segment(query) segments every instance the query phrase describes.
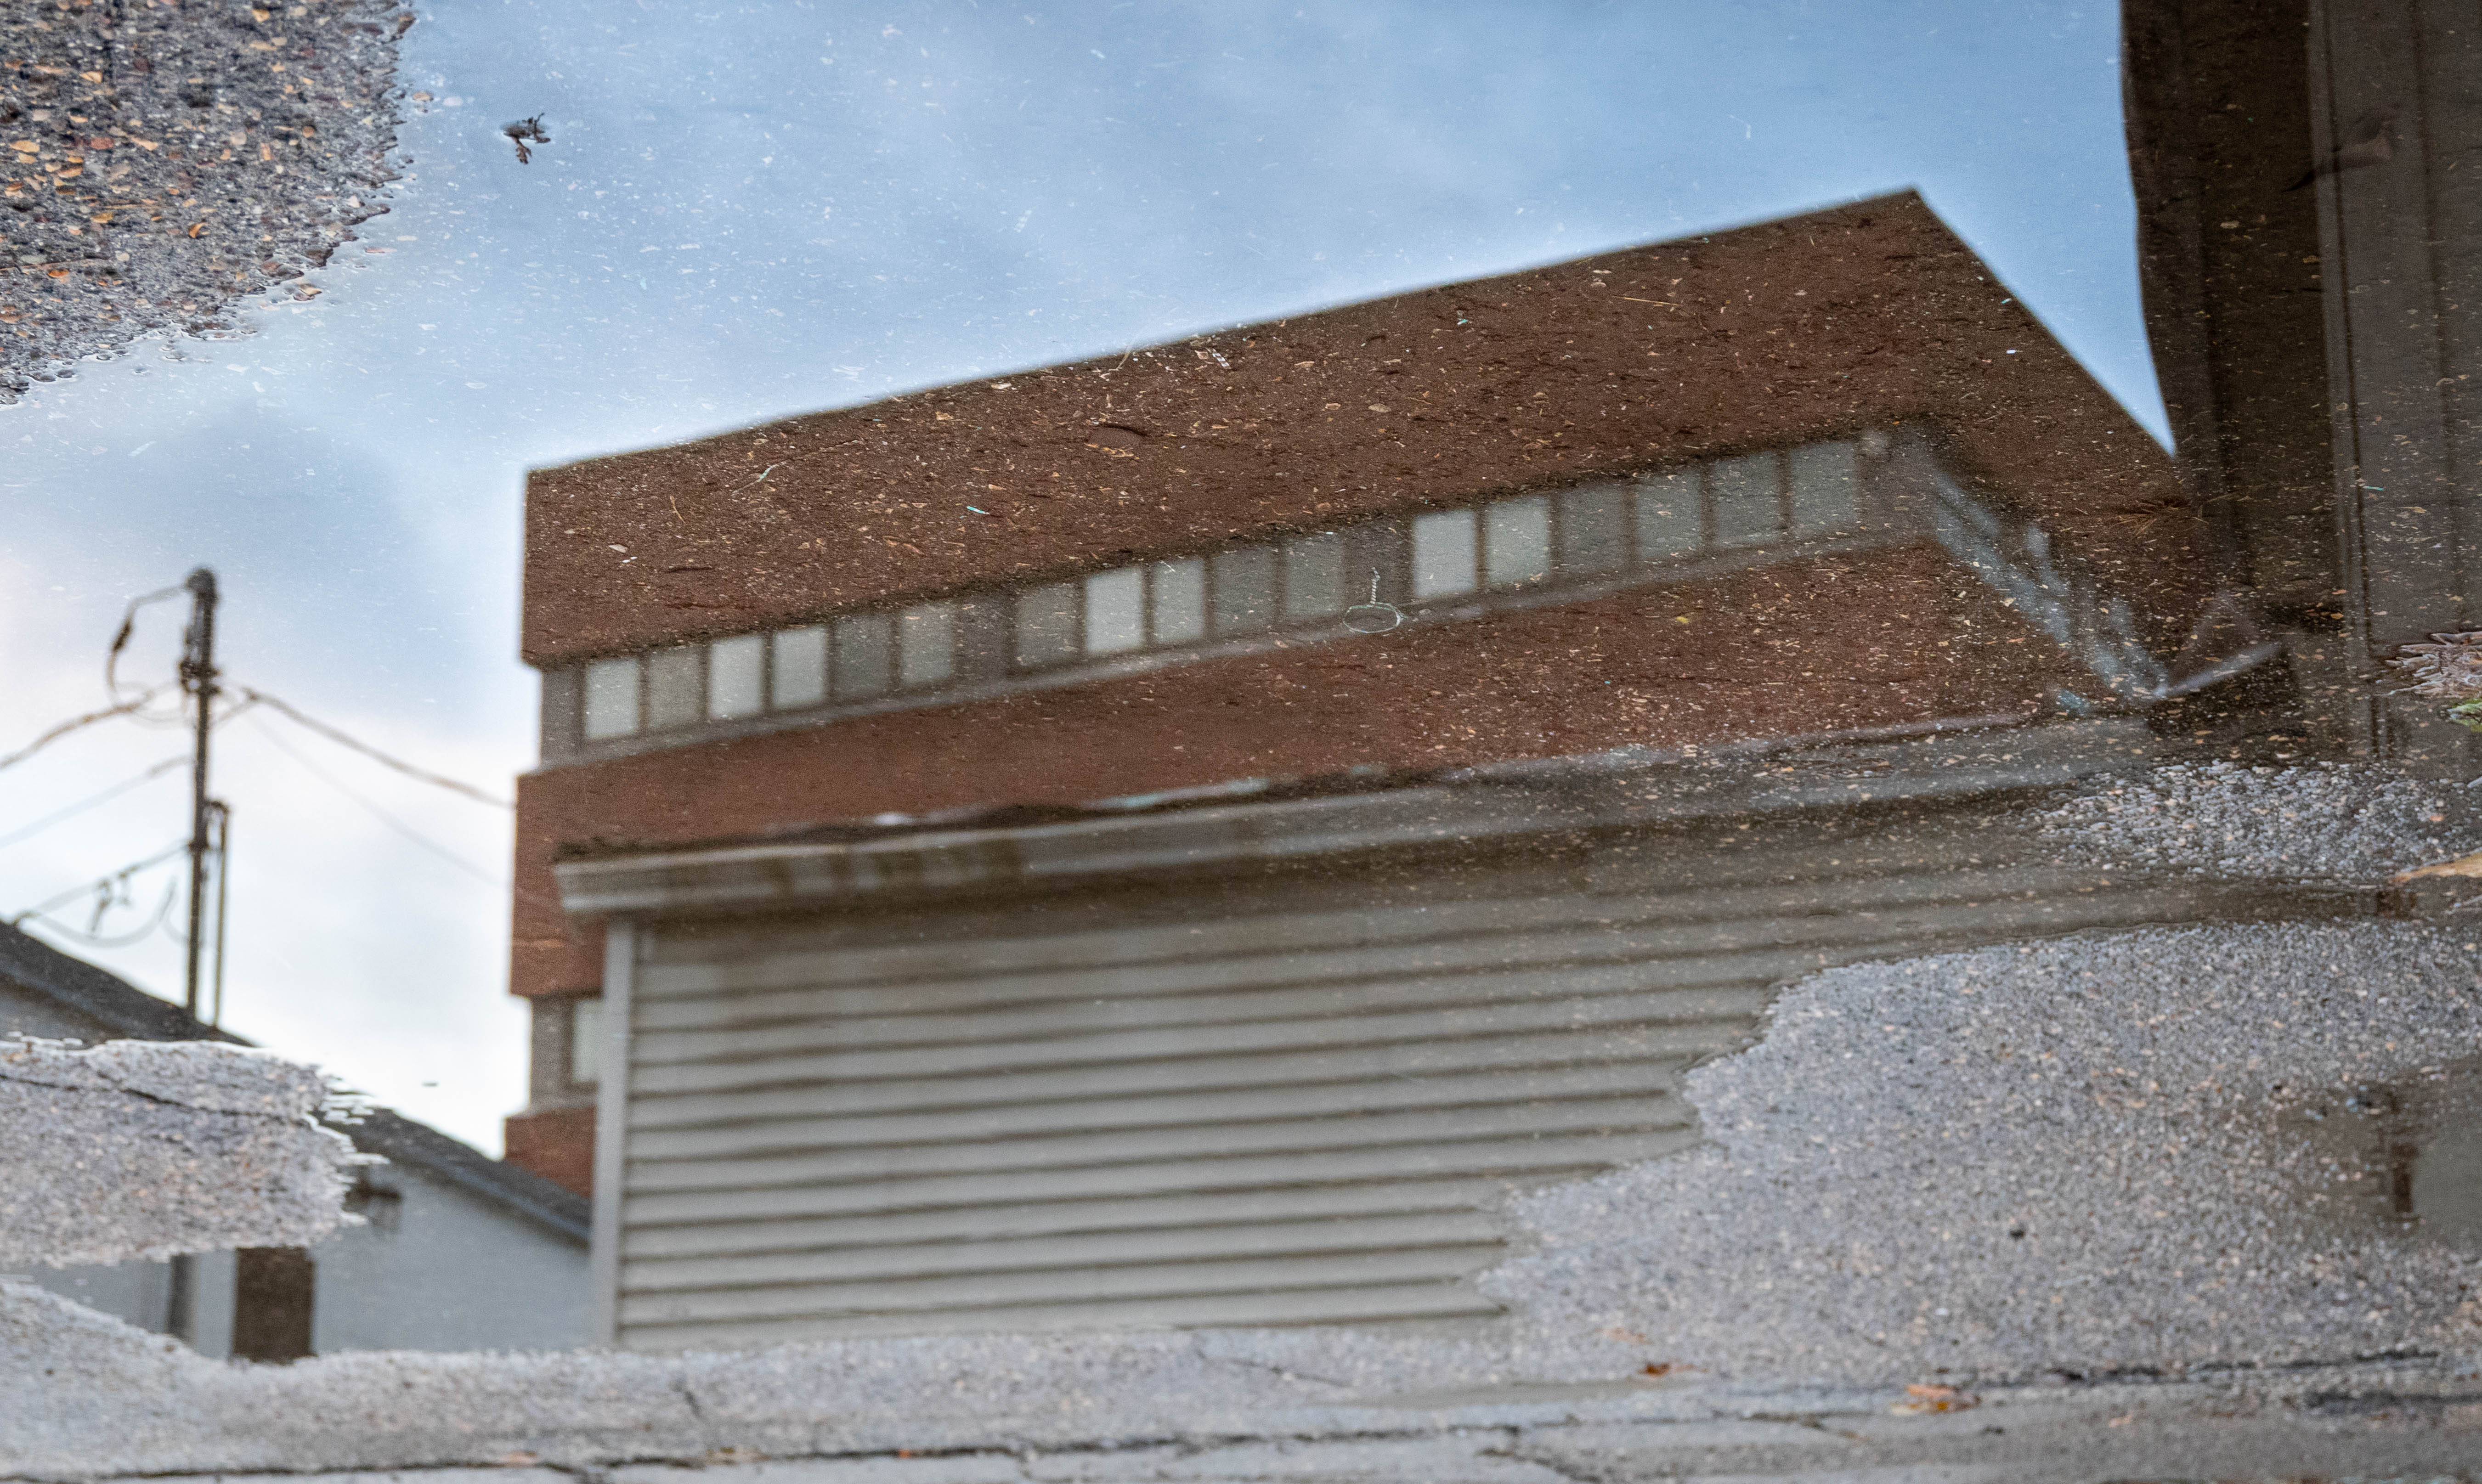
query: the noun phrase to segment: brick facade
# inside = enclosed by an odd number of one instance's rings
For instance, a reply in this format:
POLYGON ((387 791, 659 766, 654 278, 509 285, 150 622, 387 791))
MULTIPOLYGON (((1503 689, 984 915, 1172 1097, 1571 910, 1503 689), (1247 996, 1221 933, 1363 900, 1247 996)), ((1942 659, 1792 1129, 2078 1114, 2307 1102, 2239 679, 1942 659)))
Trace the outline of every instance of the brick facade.
MULTIPOLYGON (((852 605, 944 596, 1387 512, 1888 427, 1915 429, 2132 596, 2149 637, 2178 645, 2207 589, 2205 540, 2170 459, 1910 194, 1685 242, 1665 244, 815 415, 681 445, 534 472, 528 490, 523 655, 538 667, 811 619, 852 605)), ((886 814, 1035 806, 1360 767, 1400 770, 1893 725, 1937 716, 2033 713, 2047 695, 2049 648, 1988 587, 1955 581, 1951 558, 1927 540, 1866 557, 1798 560, 1444 626, 1226 657, 1033 694, 968 701, 541 769, 520 782, 512 992, 531 997, 593 993, 602 971, 598 928, 562 916, 549 866, 565 852, 759 835, 886 814)), ((591 1109, 544 1109, 510 1121, 510 1157, 572 1184, 591 1143, 591 1109)))

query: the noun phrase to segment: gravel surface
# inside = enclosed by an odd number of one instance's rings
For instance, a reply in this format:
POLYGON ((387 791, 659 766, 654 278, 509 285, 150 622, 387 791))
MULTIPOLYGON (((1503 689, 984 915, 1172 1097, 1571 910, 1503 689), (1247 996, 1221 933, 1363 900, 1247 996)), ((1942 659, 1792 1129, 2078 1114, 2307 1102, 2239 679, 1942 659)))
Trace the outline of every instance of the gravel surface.
MULTIPOLYGON (((2140 1380, 1980 1392, 1963 1415, 1897 1415, 1907 1393, 1889 1388, 1727 1391, 1689 1376, 1563 1389, 1482 1388, 1354 1394, 1319 1378, 1212 1354, 1214 1336, 963 1337, 685 1356, 351 1353, 285 1365, 224 1365, 20 1285, 0 1284, 0 1477, 55 1480, 238 1472, 309 1479, 315 1471, 464 1464, 491 1470, 440 1482, 670 1484, 681 1464, 752 1484, 1345 1483, 1551 1484, 1583 1479, 1953 1480, 1955 1484, 2083 1484, 2096 1478, 2297 1477, 2309 1472, 2440 1472, 2482 1445, 2469 1379, 2446 1365, 2396 1362, 2180 1382, 2140 1380)), ((381 1484, 365 1471, 335 1484, 381 1484)))
POLYGON ((334 0, 256 8, 223 0, 176 5, 24 0, 0 7, 0 404, 67 373, 80 358, 111 356, 145 335, 246 333, 237 306, 254 294, 304 300, 320 291, 299 280, 352 238, 354 225, 383 210, 398 107, 392 85, 397 40, 414 19, 388 0, 334 0))
POLYGON ((2482 1260, 2380 1216, 2306 1117, 2371 1084, 2421 1081, 2421 1070, 2482 1052, 2481 953, 2460 936, 2407 924, 2199 926, 2057 941, 1825 971, 1784 992, 1759 1047, 1694 1072, 1687 1085, 1715 1147, 1527 1198, 1517 1212, 1544 1245, 1483 1280, 1520 1314, 1519 1368, 1538 1374, 1609 1374, 1639 1365, 1695 1365, 1722 1377, 1855 1382, 2178 1369, 2482 1348, 2482 1260))
MULTIPOLYGON (((1319 1329, 886 1339, 691 1356, 341 1354, 280 1367, 225 1366, 23 1285, 0 1284, 0 1458, 46 1474, 640 1460, 1065 1450, 1082 1457, 1170 1440, 1423 1437, 1459 1427, 1500 1428, 1494 1457, 1536 1446, 1525 1428, 1572 1425, 1597 1406, 1641 1420, 1847 1415, 1835 1437, 1855 1438, 1913 1383, 2030 1384, 2233 1367, 2234 1386, 2309 1387, 2315 1396, 2234 1394, 2180 1416, 2147 1411, 2174 1458, 2208 1458, 2224 1418, 2380 1429, 2389 1447, 2437 1435, 2432 1402, 2358 1402, 2311 1366, 2388 1355, 2439 1357, 2408 1383, 2469 1394, 2453 1373, 2482 1343, 2474 1318, 2482 1259, 2375 1215, 2352 1165, 2303 1118, 2482 1050, 2481 951, 2431 926, 2366 922, 2189 927, 2074 939, 1830 970, 1787 990, 1764 1043, 1689 1078, 1713 1147, 1526 1198, 1513 1207, 1535 1245, 1483 1279, 1512 1310, 1508 1321, 1457 1334, 1319 1329), (1575 1381, 1603 1391, 1541 1392, 1527 1387, 1575 1381), (2332 1425, 2299 1409, 2341 1408, 2332 1425)), ((124 1087, 189 1097, 204 1082, 177 1065, 107 1078, 91 1064, 76 1092, 124 1087)), ((2068 1445, 2011 1416, 2006 1446, 2037 1459, 2068 1445)), ((277 1102, 298 1125, 321 1091, 304 1074, 277 1102)), ((2089 1442, 2138 1438, 2081 1412, 2089 1442)), ((251 1105, 247 1076, 216 1106, 251 1105)), ((2110 1401, 2115 1426, 2149 1404, 2110 1401)))
POLYGON ((2142 775, 2110 780, 2037 818, 2037 829, 2077 855, 2144 867, 2168 867, 2201 874, 2351 885, 2374 884, 2404 870, 2482 848, 2482 798, 2461 784, 2410 778, 2378 765, 2338 763, 2280 767, 2213 763, 2169 765, 2142 775))
POLYGON ((87 1051, 34 1040, 0 1041, 0 1263, 93 1264, 244 1246, 305 1245, 339 1226, 348 1165, 362 1161, 344 1136, 314 1122, 330 1096, 320 1073, 258 1051, 217 1044, 114 1042, 87 1051))

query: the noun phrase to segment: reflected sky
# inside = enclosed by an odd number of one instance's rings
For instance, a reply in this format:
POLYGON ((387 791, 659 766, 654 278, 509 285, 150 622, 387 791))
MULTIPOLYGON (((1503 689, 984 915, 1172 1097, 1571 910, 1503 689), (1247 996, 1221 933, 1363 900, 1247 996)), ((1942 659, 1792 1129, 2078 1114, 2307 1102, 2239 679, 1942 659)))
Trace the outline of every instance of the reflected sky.
MULTIPOLYGON (((101 656, 125 600, 208 562, 223 574, 227 672, 395 752, 502 793, 534 757, 532 676, 515 662, 522 470, 933 384, 1767 218, 1913 185, 2148 428, 2164 425, 2140 325, 2113 8, 2053 5, 1165 5, 446 4, 424 7, 403 48, 408 179, 324 274, 318 301, 251 314, 251 337, 143 348, 0 411, 0 662, 13 682, 0 751, 101 701, 101 656), (521 167, 500 125, 540 112, 551 138, 521 167)), ((237 809, 227 1024, 489 1150, 523 1095, 523 1018, 505 997, 507 817, 395 777, 262 712, 224 729, 219 785, 237 809)), ((13 913, 179 838, 187 818, 178 771, 0 850, 0 913, 13 913)), ((0 776, 0 839, 180 750, 176 731, 103 727, 0 776)), ((52 940, 177 997, 180 950, 164 933, 121 949, 52 940)), ((179 625, 171 605, 142 623, 129 669, 167 676, 179 625)), ((131 891, 151 911, 161 873, 131 891)))

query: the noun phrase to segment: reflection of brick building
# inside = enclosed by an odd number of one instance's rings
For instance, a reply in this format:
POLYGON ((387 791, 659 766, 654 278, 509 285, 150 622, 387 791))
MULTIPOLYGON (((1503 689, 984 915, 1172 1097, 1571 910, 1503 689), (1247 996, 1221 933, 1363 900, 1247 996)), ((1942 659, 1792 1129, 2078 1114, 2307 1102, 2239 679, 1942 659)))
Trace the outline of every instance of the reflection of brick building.
POLYGON ((558 469, 529 484, 525 657, 544 673, 544 766, 521 786, 515 991, 537 1001, 536 1102, 510 1124, 510 1156, 580 1187, 590 1181, 594 1062, 577 1014, 620 972, 606 1107, 637 1098, 600 1160, 629 1184, 604 1193, 606 1318, 633 1344, 990 1325, 1446 1315, 1474 1312, 1457 1279, 1486 1253, 1475 1181, 1579 1170, 1674 1146, 1682 1128, 1649 1113, 1682 1058, 1733 1045, 1777 976, 1888 944, 1883 915, 1927 942, 2144 910, 2036 871, 1962 916, 1903 904, 1905 870, 2020 869, 1965 821, 1916 825, 1917 865, 1841 890, 1845 927, 1799 905, 1802 840, 1861 839, 1844 814, 1752 835, 1671 796, 1525 793, 1525 763, 1597 757, 1605 771, 1766 741, 1887 748, 1782 807, 1808 809, 2040 783, 2148 746, 2143 725, 2066 720, 2161 698, 2262 657, 2217 585, 2172 464, 1913 197, 1902 197, 558 469), (1560 854, 1615 830, 1610 880, 1589 890, 1560 854), (1558 1033, 1579 1045, 1494 1073, 1480 1050, 1558 1033), (1729 902, 1665 927, 1666 902, 1729 880, 1729 902), (2030 729, 1997 751, 1940 739, 1965 724, 2030 729), (1211 1190, 1174 1171, 1241 1158, 1211 1190), (1708 987, 1655 1003, 1647 975, 1708 987), (607 970, 601 916, 629 921, 607 970), (1453 917, 1464 950, 1422 936, 1453 917))

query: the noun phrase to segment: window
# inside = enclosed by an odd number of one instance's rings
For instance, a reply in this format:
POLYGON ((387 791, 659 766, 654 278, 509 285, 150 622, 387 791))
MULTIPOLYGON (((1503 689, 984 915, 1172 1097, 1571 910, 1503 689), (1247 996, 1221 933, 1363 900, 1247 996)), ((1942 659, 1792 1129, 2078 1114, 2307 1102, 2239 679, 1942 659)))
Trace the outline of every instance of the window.
POLYGON ((892 623, 887 615, 866 614, 838 618, 833 625, 832 690, 837 700, 865 699, 885 694, 891 688, 893 650, 892 623))
POLYGON ((1126 568, 1089 575, 1085 581, 1085 650, 1091 654, 1106 654, 1140 649, 1146 644, 1144 568, 1126 568))
POLYGON ((1413 596, 1417 599, 1466 593, 1476 589, 1476 540, 1475 514, 1471 509, 1422 514, 1415 517, 1413 530, 1413 596))
POLYGON ((652 730, 694 725, 703 718, 704 706, 700 670, 700 647, 683 646, 652 652, 647 658, 647 725, 652 730))
POLYGON ((1076 657, 1079 649, 1078 585, 1062 583, 1038 588, 1019 595, 1016 607, 1016 662, 1021 667, 1039 667, 1060 663, 1076 657))
POLYGON ((1642 478, 1637 485, 1637 552, 1640 562, 1655 562, 1698 552, 1703 546, 1703 520, 1698 473, 1694 470, 1674 470, 1642 478))
POLYGON ((772 637, 771 704, 778 709, 815 706, 827 700, 828 630, 823 626, 813 625, 779 631, 772 637))
POLYGON ((1343 577, 1344 544, 1340 536, 1331 533, 1296 538, 1284 547, 1285 589, 1284 611, 1286 618, 1307 618, 1337 613, 1346 605, 1343 577))
POLYGON ((1154 563, 1151 572, 1151 640, 1156 645, 1183 644, 1202 639, 1205 633, 1205 580, 1204 562, 1193 559, 1154 563))
POLYGON ((1859 517, 1859 484, 1854 444, 1835 441, 1793 449, 1788 455, 1792 529, 1796 536, 1817 535, 1851 528, 1859 517))
POLYGON ((587 668, 585 684, 584 733, 590 739, 628 735, 640 729, 640 666, 636 656, 593 661, 587 668))
POLYGON ((1857 443, 1825 442, 1455 508, 1369 520, 1272 543, 1116 568, 1010 593, 916 604, 897 611, 851 613, 819 623, 583 666, 579 713, 561 713, 546 700, 546 727, 557 729, 578 714, 589 741, 660 729, 942 689, 964 679, 998 678, 987 667, 1026 671, 1258 634, 1285 624, 1310 633, 1381 587, 1417 602, 1563 581, 1582 584, 1697 555, 1853 530, 1862 517, 1857 443))
POLYGON ((1495 587, 1515 586, 1546 580, 1550 572, 1550 508, 1546 497, 1533 496, 1497 501, 1487 507, 1483 515, 1485 572, 1489 585, 1495 587))
POLYGON ((582 997, 570 1001, 568 1040, 568 1080, 572 1086, 592 1086, 599 1081, 600 1058, 604 1034, 602 1022, 602 1001, 600 997, 582 997))
POLYGON ((754 714, 764 709, 766 638, 762 635, 748 635, 717 640, 709 647, 707 714, 711 719, 725 720, 754 714))
POLYGON ((956 608, 950 603, 932 603, 910 608, 899 617, 899 683, 910 689, 937 683, 951 678, 955 668, 956 608))
POLYGON ((1212 561, 1212 600, 1214 632, 1219 635, 1253 631, 1270 626, 1274 619, 1275 553, 1267 548, 1246 548, 1217 554, 1212 561))
POLYGON ((1720 461, 1709 469, 1709 488, 1713 508, 1715 544, 1722 546, 1756 544, 1779 538, 1782 529, 1778 457, 1773 451, 1720 461))
POLYGON ((1560 570, 1567 575, 1587 576, 1618 571, 1625 564, 1626 516, 1625 493, 1619 486, 1592 486, 1564 492, 1559 499, 1558 553, 1560 570))

